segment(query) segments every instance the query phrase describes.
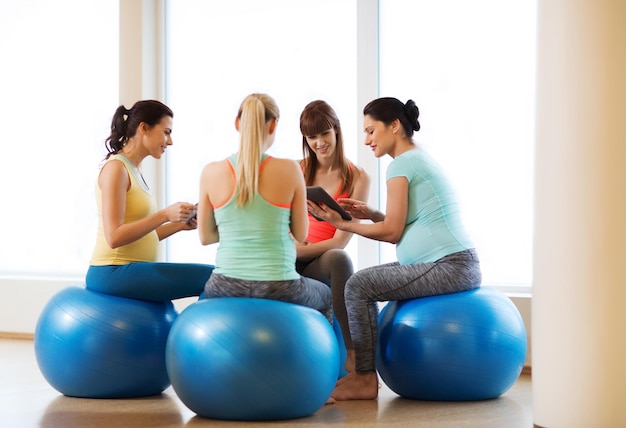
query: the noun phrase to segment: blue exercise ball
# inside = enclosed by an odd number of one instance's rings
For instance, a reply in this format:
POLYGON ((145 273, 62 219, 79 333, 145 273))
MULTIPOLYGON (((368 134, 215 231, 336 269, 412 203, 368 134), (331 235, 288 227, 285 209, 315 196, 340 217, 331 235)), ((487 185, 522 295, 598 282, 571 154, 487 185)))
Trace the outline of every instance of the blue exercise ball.
POLYGON ((509 389, 519 377, 525 360, 527 344, 526 332, 522 317, 510 299, 497 289, 490 287, 482 287, 469 291, 402 301, 389 302, 379 314, 379 330, 376 359, 378 372, 387 386, 401 397, 424 400, 451 401, 483 400, 498 397, 509 389))
POLYGON ((330 324, 319 312, 308 307, 267 299, 227 297, 201 300, 187 307, 179 316, 173 326, 167 343, 166 356, 167 368, 174 390, 185 405, 201 417, 229 420, 279 420, 303 417, 312 414, 324 405, 332 392, 337 379, 339 352, 337 342, 330 324))
POLYGON ((177 315, 172 302, 151 302, 124 298, 99 293, 77 287, 69 287, 54 295, 43 309, 36 326, 34 344, 36 359, 41 372, 52 387, 67 396, 91 398, 120 398, 145 396, 159 394, 170 385, 165 362, 165 348, 169 331, 177 315))

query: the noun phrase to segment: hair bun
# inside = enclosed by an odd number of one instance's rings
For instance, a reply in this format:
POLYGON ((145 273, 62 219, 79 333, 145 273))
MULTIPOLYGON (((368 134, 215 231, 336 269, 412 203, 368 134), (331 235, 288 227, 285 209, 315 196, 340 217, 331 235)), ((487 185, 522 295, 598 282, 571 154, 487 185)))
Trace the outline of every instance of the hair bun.
POLYGON ((413 131, 420 131, 420 124, 418 119, 419 117, 419 109, 413 100, 409 99, 405 104, 404 109, 406 116, 409 118, 413 131))

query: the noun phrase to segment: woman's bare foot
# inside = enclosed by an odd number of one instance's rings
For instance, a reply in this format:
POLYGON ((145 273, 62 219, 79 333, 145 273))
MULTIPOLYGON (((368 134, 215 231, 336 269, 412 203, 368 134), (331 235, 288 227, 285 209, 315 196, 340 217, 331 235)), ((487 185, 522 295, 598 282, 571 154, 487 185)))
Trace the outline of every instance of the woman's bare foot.
POLYGON ((351 400, 372 400, 377 398, 379 386, 377 374, 375 373, 360 374, 356 373, 350 373, 339 381, 337 383, 331 397, 338 401, 351 400))
POLYGON ((344 365, 344 369, 349 373, 353 373, 355 370, 355 350, 353 349, 348 349, 347 352, 346 361, 344 365))
POLYGON ((354 350, 347 350, 347 354, 346 361, 344 365, 344 369, 349 373, 345 376, 339 379, 336 384, 336 387, 340 385, 344 382, 345 382, 348 377, 349 374, 353 373, 354 373, 355 369, 355 354, 354 350))

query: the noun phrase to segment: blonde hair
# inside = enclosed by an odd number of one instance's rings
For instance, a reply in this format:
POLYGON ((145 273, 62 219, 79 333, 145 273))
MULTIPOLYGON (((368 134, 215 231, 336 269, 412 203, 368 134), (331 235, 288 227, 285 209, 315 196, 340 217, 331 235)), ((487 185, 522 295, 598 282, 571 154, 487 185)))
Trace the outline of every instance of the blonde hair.
POLYGON ((237 203, 239 207, 243 206, 258 193, 259 173, 262 156, 264 152, 264 143, 269 135, 269 121, 279 118, 279 109, 273 98, 265 94, 256 93, 247 96, 241 104, 237 117, 239 121, 240 145, 236 170, 236 179, 237 203))

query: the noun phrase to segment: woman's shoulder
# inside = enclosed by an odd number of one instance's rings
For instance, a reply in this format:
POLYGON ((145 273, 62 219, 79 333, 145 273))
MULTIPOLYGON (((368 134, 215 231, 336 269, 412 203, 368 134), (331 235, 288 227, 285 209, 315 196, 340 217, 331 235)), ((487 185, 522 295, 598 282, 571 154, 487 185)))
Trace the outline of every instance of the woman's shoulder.
POLYGON ((351 169, 355 174, 356 175, 363 175, 368 176, 368 174, 366 170, 361 166, 351 161, 349 161, 349 164, 351 169))
POLYGON ((201 173, 203 180, 218 181, 222 179, 226 175, 232 175, 234 170, 228 158, 220 160, 213 161, 206 164, 202 169, 201 173))
POLYGON ((104 160, 101 165, 102 168, 110 164, 115 164, 119 166, 121 166, 127 163, 128 162, 124 156, 119 154, 112 154, 104 160))
POLYGON ((203 167, 203 169, 208 170, 222 169, 228 167, 231 162, 229 158, 224 158, 226 159, 217 160, 209 162, 203 167))
POLYGON ((296 160, 285 158, 281 158, 270 156, 265 160, 266 164, 276 168, 286 168, 291 172, 294 168, 299 172, 301 171, 300 162, 296 160))
POLYGON ((121 174, 127 174, 130 167, 124 157, 120 155, 115 154, 110 156, 101 164, 100 169, 100 174, 106 173, 121 174))
POLYGON ((353 162, 349 161, 350 170, 353 177, 354 182, 360 182, 362 181, 369 182, 370 178, 369 175, 365 169, 361 166, 353 162))
POLYGON ((392 159, 391 164, 418 164, 429 163, 434 161, 433 157, 426 151, 420 148, 413 148, 415 149, 408 150, 392 159))
POLYGON ((288 183, 295 183, 302 175, 302 171, 297 161, 292 159, 271 157, 268 157, 264 162, 261 172, 262 175, 274 182, 287 184, 288 183))
POLYGON ((369 191, 370 184, 371 182, 370 177, 366 170, 362 167, 350 161, 351 182, 351 186, 352 191, 349 197, 353 197, 357 199, 365 201, 367 198, 367 194, 369 191))

